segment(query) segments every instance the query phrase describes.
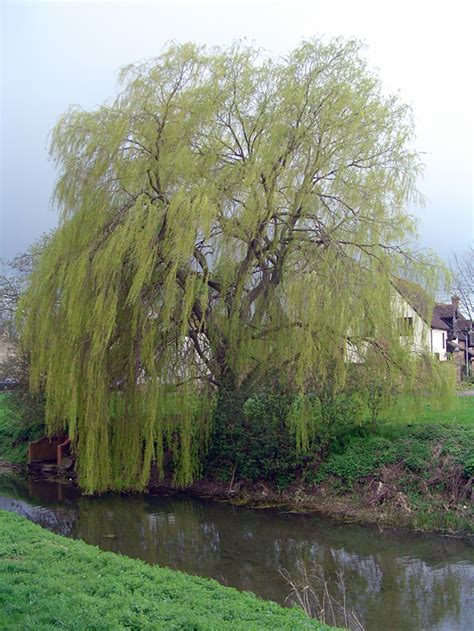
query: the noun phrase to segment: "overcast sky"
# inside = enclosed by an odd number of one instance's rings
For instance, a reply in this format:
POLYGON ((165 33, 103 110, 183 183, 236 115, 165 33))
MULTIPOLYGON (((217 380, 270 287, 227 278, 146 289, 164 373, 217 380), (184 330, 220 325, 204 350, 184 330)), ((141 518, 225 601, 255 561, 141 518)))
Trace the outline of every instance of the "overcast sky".
POLYGON ((426 207, 409 209, 420 219, 420 244, 433 249, 447 261, 452 251, 465 248, 474 238, 473 185, 473 87, 471 3, 467 0, 446 2, 418 0, 390 2, 371 0, 296 0, 290 1, 240 0, 127 2, 32 2, 0 0, 1 38, 1 191, 0 256, 9 258, 26 249, 38 236, 56 225, 57 217, 50 200, 56 172, 48 158, 48 135, 60 115, 73 103, 90 110, 115 95, 117 72, 122 65, 158 55, 169 40, 222 44, 244 38, 276 54, 285 53, 305 38, 315 36, 354 36, 365 41, 370 65, 377 68, 387 93, 396 91, 413 107, 417 132, 416 149, 424 154, 426 173, 418 186, 427 199, 426 207))

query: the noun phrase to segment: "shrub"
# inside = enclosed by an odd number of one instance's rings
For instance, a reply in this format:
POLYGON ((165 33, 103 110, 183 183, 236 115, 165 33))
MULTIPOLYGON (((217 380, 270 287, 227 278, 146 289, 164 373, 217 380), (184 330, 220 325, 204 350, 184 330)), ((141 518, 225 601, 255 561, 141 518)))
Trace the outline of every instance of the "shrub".
POLYGON ((293 396, 281 393, 261 393, 248 397, 243 393, 233 392, 222 395, 216 409, 211 445, 207 456, 206 471, 221 480, 227 481, 233 478, 252 481, 263 480, 274 483, 279 488, 284 488, 298 477, 305 470, 309 472, 314 469, 316 463, 329 451, 339 451, 356 436, 366 435, 363 417, 363 406, 359 398, 353 394, 293 396))
POLYGON ((409 440, 407 441, 403 441, 398 447, 398 454, 400 459, 408 469, 415 471, 422 470, 428 468, 433 458, 432 451, 429 444, 415 440, 409 440))
POLYGON ((330 475, 336 476, 351 484, 357 480, 369 476, 382 466, 396 462, 398 455, 396 447, 390 440, 382 437, 374 436, 375 437, 357 438, 353 440, 343 453, 335 453, 330 455, 320 468, 315 481, 322 481, 330 475))
POLYGON ((321 417, 322 423, 319 429, 319 442, 331 452, 340 452, 352 441, 354 437, 362 437, 368 435, 368 429, 367 424, 368 420, 365 414, 365 404, 363 398, 359 393, 354 392, 352 393, 340 393, 336 395, 327 395, 321 397, 321 417))
POLYGON ((246 398, 242 393, 234 392, 220 398, 215 415, 214 430, 211 439, 211 446, 207 456, 206 471, 219 479, 227 481, 233 478, 252 481, 263 480, 275 483, 279 488, 283 488, 293 481, 304 460, 297 452, 294 439, 290 435, 286 423, 290 400, 286 395, 265 393, 246 398))

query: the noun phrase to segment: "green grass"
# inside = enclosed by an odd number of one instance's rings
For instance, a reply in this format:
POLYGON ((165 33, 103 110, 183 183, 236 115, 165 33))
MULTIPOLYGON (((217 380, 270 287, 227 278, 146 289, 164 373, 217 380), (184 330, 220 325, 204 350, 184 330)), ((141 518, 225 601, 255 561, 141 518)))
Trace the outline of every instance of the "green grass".
POLYGON ((41 437, 44 433, 44 427, 42 419, 31 421, 28 417, 30 411, 22 408, 15 394, 2 392, 0 395, 0 460, 12 463, 26 463, 28 442, 33 441, 41 437))
POLYGON ((0 393, 0 460, 4 460, 11 463, 26 462, 26 446, 21 437, 21 420, 10 404, 10 395, 7 393, 0 393))
POLYGON ((428 400, 421 403, 418 408, 414 408, 401 399, 388 410, 382 417, 382 421, 390 423, 404 424, 423 423, 432 424, 436 423, 449 424, 456 424, 474 427, 474 397, 465 396, 456 398, 452 406, 447 409, 441 408, 428 400))
POLYGON ((93 546, 56 535, 14 514, 0 511, 0 629, 44 631, 50 629, 85 630, 158 629, 175 630, 276 630, 331 629, 309 618, 300 609, 286 609, 272 602, 260 600, 253 595, 221 586, 215 581, 191 576, 100 550, 93 546))

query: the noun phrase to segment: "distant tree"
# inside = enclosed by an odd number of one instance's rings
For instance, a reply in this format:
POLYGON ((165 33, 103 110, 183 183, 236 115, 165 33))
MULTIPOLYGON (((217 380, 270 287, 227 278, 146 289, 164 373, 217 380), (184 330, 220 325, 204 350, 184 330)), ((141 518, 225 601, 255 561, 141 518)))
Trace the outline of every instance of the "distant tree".
POLYGON ((452 273, 454 281, 453 289, 460 297, 462 306, 471 321, 474 322, 474 248, 471 244, 464 252, 454 254, 454 261, 452 267, 452 273))
POLYGON ((9 351, 0 362, 0 380, 7 380, 15 384, 15 389, 9 394, 8 407, 18 426, 18 432, 22 441, 35 440, 40 437, 45 430, 44 423, 44 393, 42 387, 32 394, 29 390, 30 367, 29 353, 21 347, 16 324, 16 320, 19 303, 29 284, 31 275, 41 253, 51 237, 51 234, 45 234, 32 245, 25 253, 18 255, 12 259, 2 261, 2 272, 0 276, 0 333, 7 344, 9 351))
MULTIPOLYGON (((414 196, 420 161, 410 147, 413 131, 409 108, 393 97, 383 97, 379 80, 365 67, 358 42, 337 40, 325 44, 315 40, 305 42, 284 59, 270 59, 243 45, 210 50, 193 45, 173 45, 158 59, 125 68, 121 74, 123 89, 114 102, 89 113, 75 107, 62 117, 52 135, 52 153, 60 169, 55 198, 61 209, 61 226, 44 253, 22 305, 24 345, 31 351, 32 388, 46 383, 48 424, 51 430, 66 426, 78 450, 80 482, 88 491, 145 486, 153 457, 161 464, 165 445, 175 453, 177 483, 188 483, 194 476, 197 450, 210 431, 204 393, 253 392, 267 382, 299 393, 330 382, 335 389, 343 384, 347 361, 345 349, 349 332, 353 349, 370 343, 383 366, 382 373, 398 380, 416 378, 415 360, 402 346, 390 309, 392 279, 400 275, 421 278, 428 288, 437 266, 425 266, 403 245, 415 229, 404 208, 414 196)), ((308 433, 303 416, 296 424, 301 435, 308 433)))
POLYGON ((10 336, 14 337, 14 322, 16 310, 19 301, 22 294, 26 288, 29 276, 32 270, 32 254, 28 252, 17 256, 9 261, 5 260, 1 261, 4 273, 0 274, 0 311, 3 326, 10 336))

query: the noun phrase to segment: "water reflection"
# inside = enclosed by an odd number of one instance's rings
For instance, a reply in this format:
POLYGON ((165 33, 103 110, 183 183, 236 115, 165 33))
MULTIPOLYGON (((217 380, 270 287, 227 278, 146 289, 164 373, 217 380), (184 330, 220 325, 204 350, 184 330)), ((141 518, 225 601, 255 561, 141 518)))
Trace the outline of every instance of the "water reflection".
POLYGON ((17 512, 53 531, 98 545, 102 548, 187 572, 211 577, 229 585, 284 603, 289 590, 278 572, 281 567, 296 575, 298 562, 322 565, 330 590, 336 591, 337 573, 343 571, 347 592, 348 607, 355 610, 368 630, 463 630, 473 628, 474 594, 474 548, 471 541, 406 533, 384 532, 352 525, 338 525, 318 517, 243 509, 227 505, 184 497, 124 496, 113 495, 100 498, 82 497, 74 488, 42 482, 16 480, 4 477, 0 481, 0 507, 17 512))

